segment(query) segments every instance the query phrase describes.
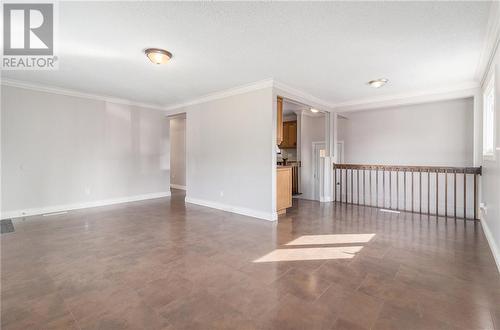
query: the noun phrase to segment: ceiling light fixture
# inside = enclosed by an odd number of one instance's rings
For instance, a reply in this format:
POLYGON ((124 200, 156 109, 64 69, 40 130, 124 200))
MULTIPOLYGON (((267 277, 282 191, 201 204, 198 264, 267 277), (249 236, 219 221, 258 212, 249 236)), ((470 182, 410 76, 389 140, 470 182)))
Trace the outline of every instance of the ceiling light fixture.
POLYGON ((319 111, 319 110, 312 108, 309 110, 313 113, 318 113, 319 111))
POLYGON ((385 85, 389 80, 385 78, 380 78, 382 79, 378 79, 370 81, 368 83, 371 87, 375 88, 379 88, 385 85))
POLYGON ((164 64, 168 62, 171 58, 172 54, 166 50, 157 48, 149 48, 144 51, 146 55, 152 63, 157 64, 164 64))

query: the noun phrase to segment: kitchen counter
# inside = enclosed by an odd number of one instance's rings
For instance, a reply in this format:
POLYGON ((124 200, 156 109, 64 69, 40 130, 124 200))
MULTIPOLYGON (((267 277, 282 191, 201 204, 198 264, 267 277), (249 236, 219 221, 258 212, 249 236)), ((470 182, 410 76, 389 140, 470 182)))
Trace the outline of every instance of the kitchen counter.
POLYGON ((276 181, 277 179, 276 197, 277 213, 282 214, 286 213, 286 209, 292 206, 292 166, 288 166, 278 165, 277 170, 276 181))

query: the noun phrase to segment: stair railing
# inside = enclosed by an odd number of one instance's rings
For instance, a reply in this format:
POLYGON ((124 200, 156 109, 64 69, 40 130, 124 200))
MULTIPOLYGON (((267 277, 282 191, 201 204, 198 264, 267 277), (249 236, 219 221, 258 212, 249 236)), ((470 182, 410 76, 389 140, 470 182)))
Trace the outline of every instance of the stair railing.
POLYGON ((423 166, 377 165, 343 164, 333 164, 334 201, 343 203, 377 207, 390 210, 411 212, 430 215, 478 220, 478 178, 482 173, 482 167, 457 167, 423 166))

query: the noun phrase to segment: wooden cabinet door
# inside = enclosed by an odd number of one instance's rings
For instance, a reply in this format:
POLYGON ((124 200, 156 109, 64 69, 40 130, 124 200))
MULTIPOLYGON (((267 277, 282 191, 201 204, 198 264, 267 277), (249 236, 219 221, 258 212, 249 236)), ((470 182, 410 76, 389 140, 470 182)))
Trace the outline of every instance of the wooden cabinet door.
POLYGON ((277 99, 277 136, 277 145, 281 144, 283 140, 283 98, 278 96, 277 99))
POLYGON ((277 170, 277 197, 276 195, 277 201, 277 209, 278 213, 283 213, 288 208, 292 206, 292 184, 291 167, 278 167, 277 170))
POLYGON ((288 129, 288 144, 290 147, 291 148, 296 148, 297 146, 297 122, 295 121, 291 122, 289 122, 288 129))
POLYGON ((297 122, 295 121, 290 121, 288 122, 284 122, 283 125, 283 138, 282 143, 278 146, 281 148, 296 148, 297 146, 297 122))
POLYGON ((290 135, 289 126, 289 122, 284 122, 283 125, 283 139, 281 145, 280 143, 280 148, 288 148, 290 147, 289 142, 290 135))

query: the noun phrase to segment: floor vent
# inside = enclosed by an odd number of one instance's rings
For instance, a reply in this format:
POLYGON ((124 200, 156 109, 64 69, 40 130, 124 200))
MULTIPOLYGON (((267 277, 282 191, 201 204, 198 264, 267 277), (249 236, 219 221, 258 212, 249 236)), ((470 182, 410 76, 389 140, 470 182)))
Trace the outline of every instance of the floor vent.
POLYGON ((11 219, 7 219, 3 220, 0 220, 0 224, 1 234, 14 232, 15 231, 14 226, 11 219))

